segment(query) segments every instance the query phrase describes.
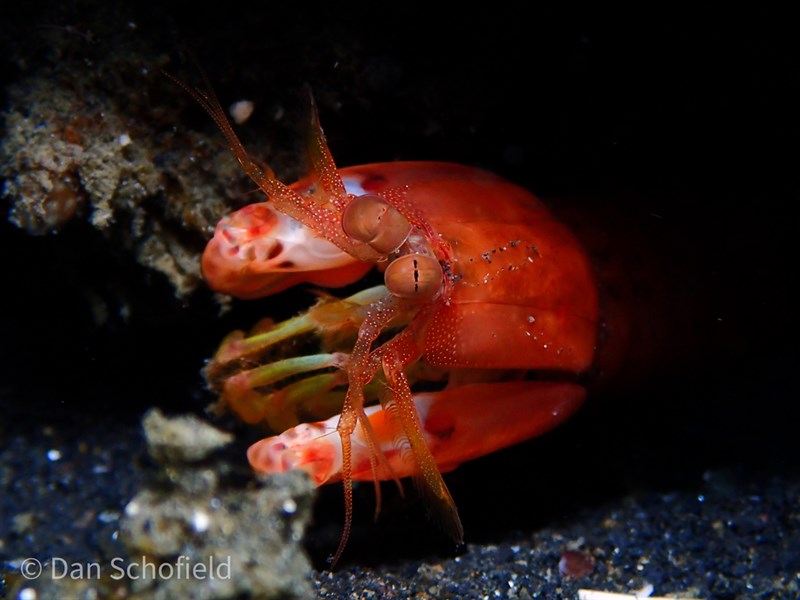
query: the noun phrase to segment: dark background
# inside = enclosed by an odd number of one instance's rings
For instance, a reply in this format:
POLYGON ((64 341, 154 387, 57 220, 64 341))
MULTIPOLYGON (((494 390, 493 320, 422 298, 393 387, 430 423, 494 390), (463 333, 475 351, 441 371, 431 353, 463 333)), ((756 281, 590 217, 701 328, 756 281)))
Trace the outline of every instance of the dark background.
MULTIPOLYGON (((110 9, 87 3, 15 7, 0 30, 8 59, 1 64, 3 83, 11 83, 52 57, 41 33, 58 27, 64 36, 94 37, 74 44, 71 60, 112 52, 118 35, 136 41, 183 78, 197 78, 185 50, 192 51, 223 99, 251 98, 259 108, 242 132, 247 144, 265 152, 285 152, 296 146, 302 84, 313 86, 332 153, 340 166, 389 160, 446 160, 490 169, 546 198, 578 197, 588 213, 609 206, 638 220, 657 219, 665 236, 674 242, 675 269, 687 275, 672 284, 704 301, 711 297, 712 316, 724 323, 712 339, 687 337, 684 352, 696 359, 686 369, 673 369, 630 394, 597 402, 555 435, 465 466, 448 478, 472 542, 495 542, 511 531, 525 531, 579 506, 641 487, 660 489, 698 485, 705 473, 721 471, 743 479, 796 469, 796 261, 799 64, 796 34, 787 15, 675 12, 563 13, 505 5, 435 16, 425 5, 378 11, 328 5, 320 10, 276 4, 201 6, 176 3, 110 9), (288 112, 277 126, 272 116, 279 106, 288 112)), ((84 223, 74 223, 57 235, 31 238, 4 220, 0 225, 0 254, 3 258, 0 315, 0 407, 6 427, 31 427, 42 422, 98 419, 131 430, 146 407, 201 411, 210 400, 198 371, 227 331, 250 326, 262 315, 287 316, 305 308, 311 296, 299 290, 277 302, 237 302, 222 319, 207 291, 180 302, 162 277, 137 265, 125 248, 115 247, 84 223), (132 307, 130 319, 112 318, 100 329, 93 324, 85 290, 132 307)), ((372 537, 369 497, 363 497, 365 534, 351 541, 351 560, 377 561, 395 553, 416 555, 426 535, 445 552, 447 543, 408 516, 387 517, 379 541, 372 537)), ((151 78, 126 82, 175 114, 174 128, 214 129, 173 85, 151 78)), ((338 490, 324 490, 319 517, 318 560, 338 537, 338 490)), ((290 159, 272 165, 289 178, 301 169, 290 159)), ((154 127, 165 127, 163 115, 153 118, 154 127)))

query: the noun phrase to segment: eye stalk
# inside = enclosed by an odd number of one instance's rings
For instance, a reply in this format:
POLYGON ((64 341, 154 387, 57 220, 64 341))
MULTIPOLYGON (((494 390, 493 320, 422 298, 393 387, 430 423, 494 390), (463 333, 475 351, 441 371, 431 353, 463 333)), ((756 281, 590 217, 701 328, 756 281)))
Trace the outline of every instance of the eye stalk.
POLYGON ((400 298, 424 301, 432 299, 439 292, 442 283, 443 273, 440 263, 433 257, 422 254, 407 254, 390 263, 384 274, 386 287, 391 293, 400 298))
POLYGON ((352 199, 345 208, 342 219, 342 226, 346 234, 353 239, 363 242, 382 254, 389 254, 395 251, 404 243, 410 232, 411 226, 407 219, 396 209, 387 203, 379 196, 372 194, 365 194, 352 199))

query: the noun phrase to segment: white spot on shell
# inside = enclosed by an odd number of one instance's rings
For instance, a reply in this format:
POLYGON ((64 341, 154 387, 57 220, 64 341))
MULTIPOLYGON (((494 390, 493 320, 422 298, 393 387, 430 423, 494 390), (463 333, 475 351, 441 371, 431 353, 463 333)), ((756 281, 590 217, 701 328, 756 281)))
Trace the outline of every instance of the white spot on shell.
POLYGON ((343 177, 343 183, 348 194, 352 194, 358 196, 363 195, 367 193, 362 186, 362 179, 354 177, 343 177))

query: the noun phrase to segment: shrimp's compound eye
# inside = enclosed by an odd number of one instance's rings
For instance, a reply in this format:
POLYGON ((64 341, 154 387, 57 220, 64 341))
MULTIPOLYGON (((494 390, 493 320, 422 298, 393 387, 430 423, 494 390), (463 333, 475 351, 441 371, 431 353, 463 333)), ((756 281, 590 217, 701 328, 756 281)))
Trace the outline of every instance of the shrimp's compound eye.
POLYGON ((407 254, 390 263, 385 272, 385 284, 388 290, 396 296, 405 299, 428 300, 434 297, 441 287, 443 275, 442 267, 436 259, 430 256, 421 254, 407 254))
POLYGON ((374 249, 382 254, 389 254, 401 246, 410 233, 411 226, 406 218, 398 211, 378 196, 373 194, 365 194, 352 199, 345 209, 342 218, 342 226, 346 234, 354 239, 368 244, 374 249))

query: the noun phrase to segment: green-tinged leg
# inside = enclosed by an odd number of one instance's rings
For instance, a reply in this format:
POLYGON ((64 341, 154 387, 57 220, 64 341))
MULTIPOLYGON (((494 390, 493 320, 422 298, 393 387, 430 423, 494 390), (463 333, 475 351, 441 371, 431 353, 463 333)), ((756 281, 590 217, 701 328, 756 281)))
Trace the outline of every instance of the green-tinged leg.
POLYGON ((290 384, 281 389, 270 394, 264 401, 264 421, 272 431, 282 432, 302 422, 312 420, 324 420, 338 413, 341 409, 345 393, 343 389, 335 390, 335 388, 346 384, 346 374, 343 370, 337 372, 314 375, 290 384))
MULTIPOLYGON (((329 368, 342 368, 348 359, 347 355, 340 353, 331 353, 297 357, 278 361, 232 375, 225 380, 221 397, 222 403, 246 422, 257 423, 264 419, 267 412, 274 413, 269 405, 275 395, 274 391, 263 390, 293 376, 329 368)), ((294 393, 295 397, 317 393, 324 393, 336 385, 335 380, 330 387, 325 379, 306 378, 313 381, 303 390, 299 389, 294 393)))
POLYGON ((214 357, 205 369, 205 375, 213 389, 217 387, 220 381, 233 373, 257 364, 260 358, 273 349, 279 348, 282 343, 308 333, 316 333, 321 337, 328 337, 338 335, 354 335, 363 318, 362 309, 387 293, 385 286, 376 286, 362 291, 344 299, 323 298, 305 313, 273 325, 268 329, 249 336, 241 331, 234 331, 224 339, 214 357))
POLYGON ((265 422, 273 431, 280 432, 305 420, 325 419, 341 411, 345 390, 335 390, 348 384, 345 366, 349 355, 334 350, 349 349, 366 314, 366 307, 387 294, 385 287, 375 286, 344 299, 323 298, 305 313, 282 322, 262 327, 254 334, 247 336, 240 330, 227 336, 205 370, 205 375, 210 387, 220 393, 221 405, 249 423, 265 422), (296 339, 311 333, 318 338, 318 349, 323 353, 291 357, 296 339), (316 373, 299 380, 300 375, 332 369, 337 371, 316 373), (280 355, 289 357, 274 361, 280 355))

